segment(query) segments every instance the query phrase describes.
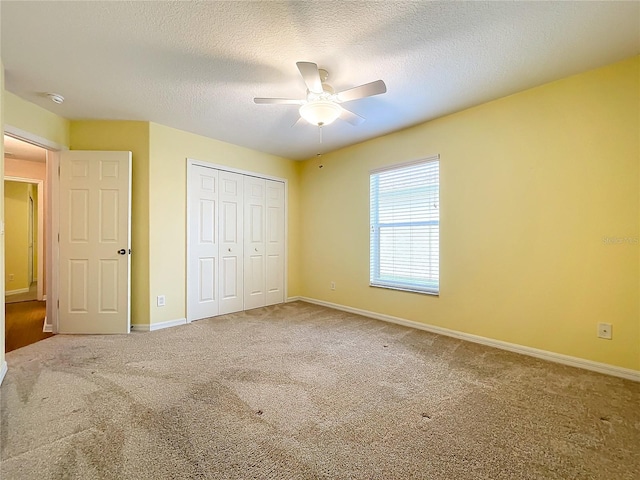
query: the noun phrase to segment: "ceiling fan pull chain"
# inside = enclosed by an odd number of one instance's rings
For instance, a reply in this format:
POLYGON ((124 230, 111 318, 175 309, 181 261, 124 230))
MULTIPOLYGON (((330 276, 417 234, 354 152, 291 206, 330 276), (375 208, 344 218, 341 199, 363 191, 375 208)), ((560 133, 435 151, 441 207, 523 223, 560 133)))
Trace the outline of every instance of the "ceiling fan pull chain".
POLYGON ((318 125, 318 137, 319 141, 317 157, 321 157, 322 153, 321 154, 322 138, 322 125, 318 125))

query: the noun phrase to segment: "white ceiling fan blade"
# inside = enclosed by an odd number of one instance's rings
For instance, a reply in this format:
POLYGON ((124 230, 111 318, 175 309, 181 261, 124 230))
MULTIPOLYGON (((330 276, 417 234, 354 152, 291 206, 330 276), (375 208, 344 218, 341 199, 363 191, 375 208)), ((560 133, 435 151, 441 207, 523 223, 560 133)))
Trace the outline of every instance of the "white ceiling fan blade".
POLYGON ((365 121, 366 119, 357 114, 341 107, 341 111, 340 118, 355 126, 359 125, 365 121))
POLYGON ((358 86, 338 93, 337 95, 338 101, 345 102, 353 100, 385 93, 387 91, 385 83, 381 79, 373 82, 358 86))
POLYGON ((279 98, 254 98, 254 102, 257 104, 289 104, 302 105, 304 102, 304 100, 293 99, 279 98))
POLYGON ((309 91, 316 94, 321 94, 323 91, 321 79, 318 70, 317 64, 309 62, 297 62, 296 64, 298 68, 309 91))
POLYGON ((292 125, 292 129, 294 127, 296 127, 302 124, 306 124, 307 123, 302 117, 298 117, 297 121, 292 125))

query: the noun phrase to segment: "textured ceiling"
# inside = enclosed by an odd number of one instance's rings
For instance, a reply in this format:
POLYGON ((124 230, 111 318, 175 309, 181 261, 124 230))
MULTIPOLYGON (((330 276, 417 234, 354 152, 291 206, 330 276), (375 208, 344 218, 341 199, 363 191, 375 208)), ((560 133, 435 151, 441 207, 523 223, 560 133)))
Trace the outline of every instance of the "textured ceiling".
POLYGON ((147 120, 269 153, 296 159, 306 158, 387 133, 563 77, 640 54, 640 2, 341 2, 319 1, 291 2, 16 2, 0 1, 2 58, 6 72, 6 89, 69 119, 122 119, 147 120), (339 120, 323 129, 323 144, 319 145, 318 128, 305 124, 293 125, 299 116, 295 105, 254 105, 253 97, 304 97, 305 87, 295 65, 296 61, 313 61, 330 72, 329 81, 338 91, 379 79, 386 81, 388 93, 344 105, 368 120, 356 127, 339 120), (64 105, 55 105, 41 94, 54 91, 66 97, 64 105))

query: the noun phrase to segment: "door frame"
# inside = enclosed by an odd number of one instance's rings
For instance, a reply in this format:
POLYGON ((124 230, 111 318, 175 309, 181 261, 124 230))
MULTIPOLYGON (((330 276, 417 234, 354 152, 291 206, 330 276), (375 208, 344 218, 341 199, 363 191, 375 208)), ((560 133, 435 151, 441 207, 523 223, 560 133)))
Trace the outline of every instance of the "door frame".
POLYGON ((288 298, 288 180, 284 178, 268 175, 257 172, 239 169, 228 166, 190 158, 186 158, 186 222, 185 226, 186 234, 185 283, 185 311, 187 323, 191 323, 192 321, 189 314, 188 293, 190 273, 189 269, 190 247, 190 235, 189 228, 191 219, 191 215, 189 194, 191 187, 190 173, 193 166, 197 166, 239 174, 269 180, 276 181, 284 183, 284 228, 285 232, 284 239, 284 270, 283 275, 284 287, 284 303, 288 298))
MULTIPOLYGON (((30 250, 28 261, 28 275, 29 285, 33 284, 34 276, 34 267, 33 263, 34 251, 34 205, 33 196, 29 193, 28 200, 28 251, 30 250)), ((38 273, 37 263, 36 265, 36 273, 35 278, 39 277, 38 273)), ((38 186, 36 184, 36 189, 38 186)))
POLYGON ((37 254, 38 258, 36 267, 38 280, 37 291, 37 300, 43 300, 43 285, 44 265, 43 258, 44 248, 43 244, 44 236, 44 200, 43 196, 44 184, 44 180, 24 177, 9 176, 5 176, 3 181, 9 181, 32 184, 36 184, 38 197, 37 208, 38 221, 37 244, 37 254))
MULTIPOLYGON (((4 134, 11 137, 42 148, 47 151, 46 162, 46 171, 47 193, 45 201, 47 202, 46 235, 46 257, 45 272, 47 288, 46 302, 46 322, 42 331, 56 333, 58 329, 58 312, 59 284, 58 279, 59 275, 58 254, 59 222, 59 152, 70 148, 40 136, 13 126, 4 124, 4 134)), ((0 171, 0 178, 4 180, 4 171, 0 171)))

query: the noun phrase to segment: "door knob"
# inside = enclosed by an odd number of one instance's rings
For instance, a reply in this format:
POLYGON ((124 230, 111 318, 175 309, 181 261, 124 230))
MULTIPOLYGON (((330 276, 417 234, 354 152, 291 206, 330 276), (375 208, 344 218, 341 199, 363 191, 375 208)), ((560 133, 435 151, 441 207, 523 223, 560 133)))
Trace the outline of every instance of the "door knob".
POLYGON ((126 254, 126 250, 124 249, 119 249, 117 253, 121 255, 125 255, 126 254))
POLYGON ((231 252, 233 250, 230 248, 228 248, 228 252, 231 252))

